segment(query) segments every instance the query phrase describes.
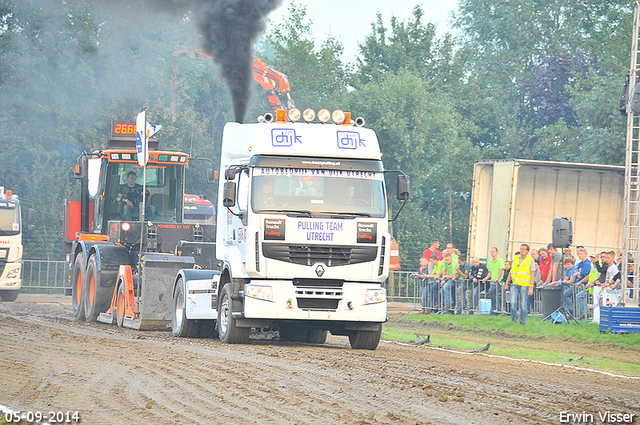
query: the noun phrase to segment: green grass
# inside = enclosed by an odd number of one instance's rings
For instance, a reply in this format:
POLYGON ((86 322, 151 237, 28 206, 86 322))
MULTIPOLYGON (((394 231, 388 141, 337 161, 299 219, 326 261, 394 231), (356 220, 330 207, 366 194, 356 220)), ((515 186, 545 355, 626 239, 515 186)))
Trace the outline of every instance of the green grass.
POLYGON ((535 316, 530 316, 525 326, 511 323, 509 316, 496 317, 485 315, 411 315, 407 316, 399 315, 394 317, 385 325, 383 339, 408 342, 415 339, 415 334, 425 335, 430 333, 433 345, 463 351, 470 351, 491 342, 490 354, 584 367, 620 374, 640 376, 640 334, 600 334, 598 325, 582 321, 580 325, 573 324, 554 325, 535 316), (568 358, 584 357, 578 361, 569 361, 568 358))

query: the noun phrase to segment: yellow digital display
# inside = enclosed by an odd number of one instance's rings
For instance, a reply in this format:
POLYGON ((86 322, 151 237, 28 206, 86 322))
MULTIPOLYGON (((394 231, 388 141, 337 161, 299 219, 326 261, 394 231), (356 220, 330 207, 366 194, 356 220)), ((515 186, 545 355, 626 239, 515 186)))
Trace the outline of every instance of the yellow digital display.
POLYGON ((136 136, 136 127, 135 123, 125 122, 113 122, 112 129, 112 136, 136 136))

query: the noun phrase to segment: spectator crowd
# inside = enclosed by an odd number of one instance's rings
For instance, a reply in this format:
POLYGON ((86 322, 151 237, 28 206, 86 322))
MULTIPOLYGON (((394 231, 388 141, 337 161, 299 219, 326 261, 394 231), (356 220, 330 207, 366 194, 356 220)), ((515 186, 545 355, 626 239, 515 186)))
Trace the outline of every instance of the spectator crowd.
MULTIPOLYGON (((528 244, 522 244, 511 262, 502 258, 497 247, 491 247, 490 256, 484 265, 476 256, 469 261, 450 243, 440 252, 440 241, 433 239, 429 248, 424 250, 419 269, 415 276, 420 281, 421 295, 421 305, 425 313, 470 314, 480 309, 479 303, 482 298, 490 298, 490 315, 501 315, 506 300, 510 305, 511 321, 525 326, 528 314, 533 310, 534 299, 541 299, 539 292, 546 287, 559 287, 562 305, 567 313, 578 318, 586 318, 589 299, 593 298, 595 286, 606 288, 620 295, 621 285, 622 249, 617 254, 612 250, 589 254, 583 246, 576 247, 576 259, 570 247, 559 251, 553 244, 533 250, 528 244)), ((627 258, 629 298, 633 289, 633 257, 627 258)))

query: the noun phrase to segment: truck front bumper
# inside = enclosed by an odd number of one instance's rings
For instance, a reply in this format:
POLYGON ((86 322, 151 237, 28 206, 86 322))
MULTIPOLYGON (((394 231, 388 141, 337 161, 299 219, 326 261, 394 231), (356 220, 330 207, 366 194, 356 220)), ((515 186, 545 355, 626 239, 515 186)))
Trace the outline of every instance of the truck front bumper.
POLYGON ((244 297, 244 319, 332 321, 349 322, 373 322, 382 323, 386 321, 387 306, 386 297, 386 290, 377 283, 355 283, 346 282, 340 287, 298 287, 293 285, 292 281, 280 280, 271 280, 267 281, 252 281, 245 285, 243 293, 244 297))

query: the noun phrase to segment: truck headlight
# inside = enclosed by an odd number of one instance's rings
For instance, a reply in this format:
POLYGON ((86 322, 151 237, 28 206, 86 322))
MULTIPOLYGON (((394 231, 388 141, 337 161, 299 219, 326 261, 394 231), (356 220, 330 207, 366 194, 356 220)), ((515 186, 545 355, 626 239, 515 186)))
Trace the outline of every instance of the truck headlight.
POLYGON ((8 272, 6 279, 16 279, 19 277, 20 273, 20 268, 16 268, 8 272))
POLYGON ((370 290, 365 290, 364 297, 364 305, 386 302, 387 298, 385 289, 381 288, 382 289, 370 290))
POLYGON ((270 286, 255 286, 251 285, 249 286, 245 286, 245 296, 250 298, 259 299, 267 301, 274 302, 274 289, 270 286))

